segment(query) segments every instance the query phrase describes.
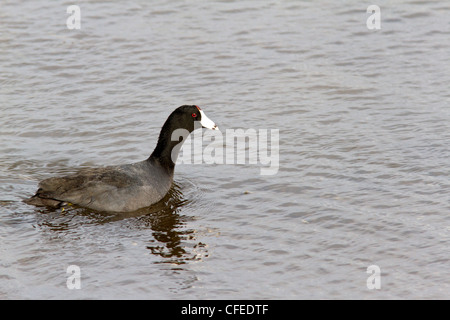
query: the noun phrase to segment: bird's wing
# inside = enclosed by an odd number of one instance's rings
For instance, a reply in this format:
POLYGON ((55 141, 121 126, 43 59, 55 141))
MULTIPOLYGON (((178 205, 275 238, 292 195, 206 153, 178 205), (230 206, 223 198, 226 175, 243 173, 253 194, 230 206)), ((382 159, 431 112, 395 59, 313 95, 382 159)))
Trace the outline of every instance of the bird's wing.
POLYGON ((117 191, 118 189, 127 188, 134 182, 129 175, 124 172, 118 167, 108 167, 106 168, 85 169, 75 174, 62 177, 55 177, 44 180, 39 184, 39 189, 37 193, 39 197, 75 203, 79 205, 87 205, 100 194, 117 191))

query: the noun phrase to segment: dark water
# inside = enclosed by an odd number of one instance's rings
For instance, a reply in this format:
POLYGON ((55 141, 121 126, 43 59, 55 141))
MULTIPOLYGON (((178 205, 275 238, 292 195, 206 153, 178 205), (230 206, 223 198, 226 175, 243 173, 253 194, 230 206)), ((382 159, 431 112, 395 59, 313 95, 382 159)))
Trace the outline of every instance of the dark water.
POLYGON ((32 1, 1 1, 0 15, 0 298, 76 299, 93 298, 185 299, 422 298, 450 298, 450 183, 449 179, 450 97, 448 88, 450 69, 450 3, 443 1, 381 1, 381 30, 367 30, 367 5, 356 1, 264 1, 181 2, 175 1, 81 1, 81 29, 68 30, 66 8, 74 2, 32 1), (51 176, 74 172, 79 167, 128 163, 145 159, 152 151, 164 120, 177 105, 198 103, 222 129, 279 129, 279 169, 275 175, 260 176, 261 164, 178 164, 173 189, 161 204, 134 213, 115 215, 95 213, 88 210, 51 211, 28 206, 20 201, 35 192, 38 181, 51 176), (81 290, 69 290, 66 285, 68 265, 78 265, 81 271, 81 290), (381 269, 381 288, 369 290, 367 268, 373 264, 381 269))

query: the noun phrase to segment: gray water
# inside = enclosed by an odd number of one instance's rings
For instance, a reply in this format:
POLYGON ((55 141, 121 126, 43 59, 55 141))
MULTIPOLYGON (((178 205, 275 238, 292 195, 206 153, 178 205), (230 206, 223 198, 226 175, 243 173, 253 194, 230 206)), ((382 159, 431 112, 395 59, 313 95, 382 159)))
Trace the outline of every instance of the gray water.
POLYGON ((367 5, 359 1, 144 1, 29 1, 1 0, 0 15, 0 299, 348 299, 450 299, 450 183, 449 179, 450 137, 450 1, 377 1, 381 9, 381 30, 367 29, 367 5), (174 188, 160 204, 134 213, 115 215, 102 214, 80 209, 62 212, 28 206, 21 201, 35 192, 40 179, 74 172, 79 168, 129 163, 146 159, 155 146, 159 131, 170 111, 182 104, 199 104, 221 129, 279 129, 279 171, 274 175, 260 175, 261 164, 181 164, 176 167, 174 188), (81 29, 68 30, 66 23, 68 5, 79 4, 81 11, 81 29), (80 266, 81 289, 67 289, 68 265, 80 266), (379 266, 380 289, 368 289, 368 266, 379 266))

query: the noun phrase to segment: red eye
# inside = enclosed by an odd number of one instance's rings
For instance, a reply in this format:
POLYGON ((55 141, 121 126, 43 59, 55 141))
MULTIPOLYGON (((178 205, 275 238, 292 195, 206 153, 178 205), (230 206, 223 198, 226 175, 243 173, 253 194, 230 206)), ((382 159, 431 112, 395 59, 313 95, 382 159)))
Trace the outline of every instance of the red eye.
POLYGON ((192 113, 192 117, 195 118, 197 117, 197 114, 196 113, 192 113))

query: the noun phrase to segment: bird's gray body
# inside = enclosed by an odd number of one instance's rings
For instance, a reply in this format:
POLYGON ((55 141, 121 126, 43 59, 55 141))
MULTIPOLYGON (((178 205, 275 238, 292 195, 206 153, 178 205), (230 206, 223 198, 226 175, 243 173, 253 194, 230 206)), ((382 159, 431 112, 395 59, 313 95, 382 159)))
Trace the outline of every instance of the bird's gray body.
POLYGON ((170 189, 173 179, 173 173, 158 164, 155 160, 150 159, 136 163, 100 168, 84 169, 72 175, 51 178, 41 181, 36 195, 26 201, 30 204, 55 207, 59 207, 64 203, 71 203, 83 207, 100 211, 117 212, 128 212, 149 206, 161 200, 170 189))

